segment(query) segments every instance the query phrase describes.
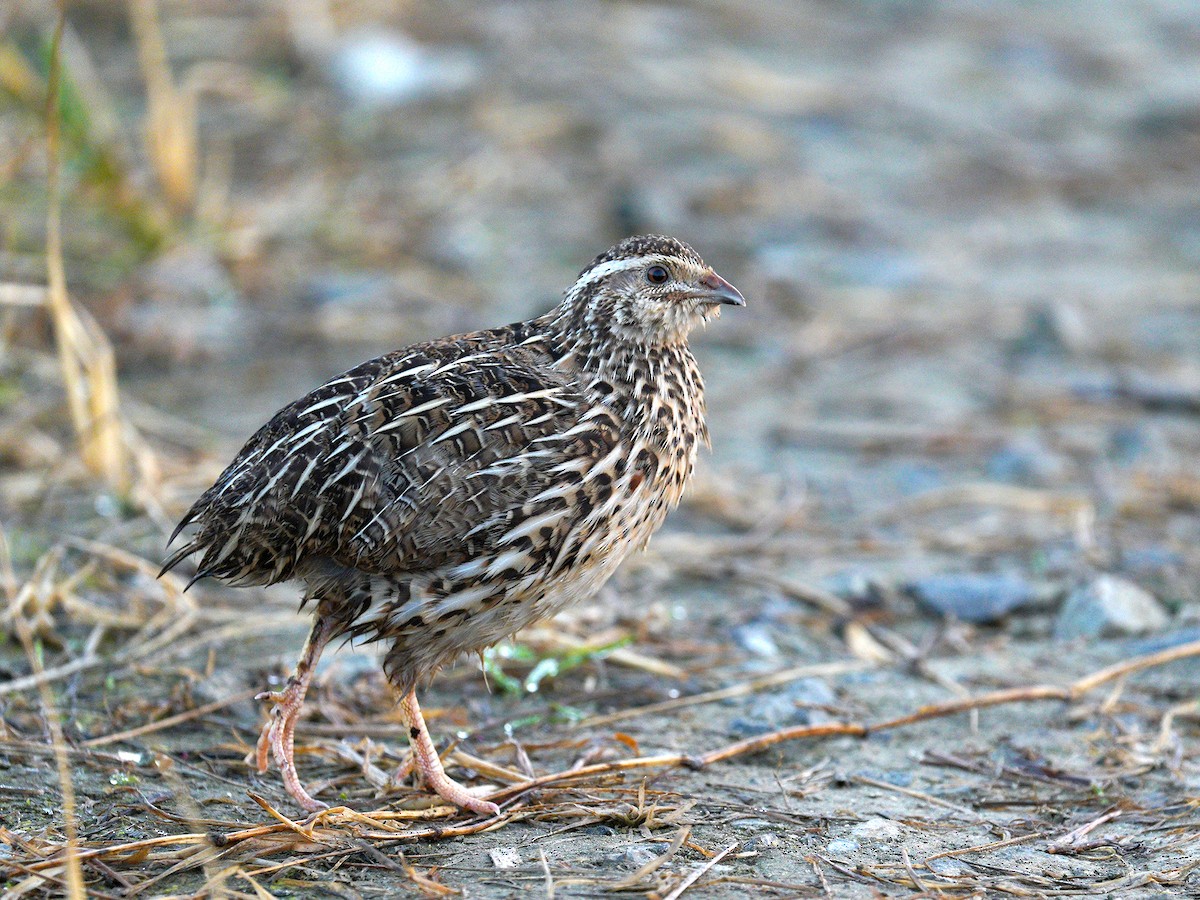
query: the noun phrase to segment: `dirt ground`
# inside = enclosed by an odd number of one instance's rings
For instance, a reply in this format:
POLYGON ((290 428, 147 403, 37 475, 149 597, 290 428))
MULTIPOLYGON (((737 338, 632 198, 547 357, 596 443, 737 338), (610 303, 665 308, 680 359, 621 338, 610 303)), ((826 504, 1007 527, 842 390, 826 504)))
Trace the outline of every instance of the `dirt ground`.
POLYGON ((42 294, 19 287, 46 283, 45 88, 53 19, 35 2, 0 8, 0 577, 7 592, 0 647, 0 865, 6 897, 68 895, 73 845, 91 897, 213 896, 724 897, 1200 897, 1200 28, 1196 4, 839 2, 330 3, 252 4, 223 0, 70 4, 62 51, 63 255, 71 294, 114 344, 131 486, 115 491, 79 463, 42 294), (502 818, 485 824, 436 806, 413 784, 387 788, 407 744, 371 646, 344 647, 325 658, 297 735, 300 775, 334 811, 306 824, 273 770, 259 777, 243 762, 263 719, 254 694, 286 677, 306 634, 293 586, 240 590, 155 576, 173 522, 275 408, 362 359, 418 339, 510 321, 547 309, 586 261, 624 234, 653 230, 684 237, 749 298, 694 341, 708 388, 712 442, 688 497, 645 553, 629 561, 595 602, 530 632, 439 677, 422 699, 451 771, 469 784, 508 789, 502 818), (148 129, 183 173, 173 183, 142 138, 148 129), (148 113, 145 71, 166 105, 165 120, 148 113), (175 87, 153 60, 160 33, 175 87))

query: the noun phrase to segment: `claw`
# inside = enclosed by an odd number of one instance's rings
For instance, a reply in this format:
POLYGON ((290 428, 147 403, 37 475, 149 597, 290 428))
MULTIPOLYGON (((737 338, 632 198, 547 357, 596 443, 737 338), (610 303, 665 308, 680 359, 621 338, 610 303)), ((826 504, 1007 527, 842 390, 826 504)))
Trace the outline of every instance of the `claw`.
POLYGON ((299 778, 294 761, 294 731, 317 660, 330 637, 331 627, 325 620, 318 618, 309 637, 295 673, 288 679, 287 687, 281 691, 263 691, 254 698, 271 703, 270 717, 263 727, 253 753, 247 757, 247 763, 252 763, 260 774, 265 772, 269 764, 269 753, 273 755, 287 791, 305 811, 313 812, 328 808, 327 804, 313 798, 304 788, 299 778))

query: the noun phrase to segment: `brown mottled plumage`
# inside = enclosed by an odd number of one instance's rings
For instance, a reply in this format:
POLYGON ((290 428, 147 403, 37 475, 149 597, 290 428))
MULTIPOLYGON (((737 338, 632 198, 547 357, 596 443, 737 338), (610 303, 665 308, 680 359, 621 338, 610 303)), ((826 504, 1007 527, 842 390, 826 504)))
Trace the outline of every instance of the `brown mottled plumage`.
POLYGON ((264 696, 278 704, 254 755, 261 772, 272 748, 290 793, 308 810, 322 807, 300 786, 292 758, 292 732, 315 661, 327 640, 346 635, 389 644, 384 671, 400 692, 417 763, 430 787, 450 801, 485 814, 498 810, 445 776, 416 703, 415 688, 457 655, 481 650, 536 620, 595 594, 630 550, 642 547, 681 497, 700 443, 707 442, 702 381, 686 342, 689 330, 716 314, 720 304, 744 305, 743 297, 684 243, 661 235, 625 239, 582 271, 560 306, 543 316, 504 327, 418 344, 361 364, 281 410, 253 436, 217 481, 189 510, 176 532, 195 522, 200 530, 165 562, 168 570, 193 553, 201 553, 196 577, 212 576, 239 585, 301 579, 316 614, 312 636, 287 690, 264 696))

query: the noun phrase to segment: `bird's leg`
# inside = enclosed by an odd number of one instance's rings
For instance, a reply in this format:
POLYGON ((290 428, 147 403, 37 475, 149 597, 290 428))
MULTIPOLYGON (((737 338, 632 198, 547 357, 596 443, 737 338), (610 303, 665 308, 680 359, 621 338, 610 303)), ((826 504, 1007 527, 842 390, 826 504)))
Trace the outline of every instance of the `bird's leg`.
POLYGON ((258 772, 265 772, 268 766, 268 750, 272 751, 288 793, 306 810, 311 812, 326 808, 326 804, 311 797, 300 782, 294 762, 294 729, 317 662, 332 633, 332 621, 318 613, 294 672, 283 690, 262 692, 254 699, 270 701, 273 705, 270 720, 265 724, 258 740, 253 758, 258 772))
POLYGON ((409 690, 400 701, 402 715, 408 728, 415 766, 422 776, 427 787, 452 804, 486 816, 498 815, 500 810, 497 804, 474 796, 465 788, 446 774, 437 751, 430 736, 416 697, 415 690, 409 690))

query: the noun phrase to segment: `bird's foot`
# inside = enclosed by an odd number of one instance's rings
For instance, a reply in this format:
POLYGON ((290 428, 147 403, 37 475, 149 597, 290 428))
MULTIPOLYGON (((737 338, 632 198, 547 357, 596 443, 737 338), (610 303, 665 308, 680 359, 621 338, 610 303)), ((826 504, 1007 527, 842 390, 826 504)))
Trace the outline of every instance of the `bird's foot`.
MULTIPOLYGON (((268 721, 264 724, 257 742, 255 751, 247 762, 252 761, 259 773, 267 771, 270 751, 283 743, 284 736, 293 734, 295 725, 301 711, 307 686, 306 682, 302 683, 293 676, 289 678, 287 687, 279 691, 262 691, 254 697, 255 701, 266 701, 271 704, 268 721)), ((276 749, 277 758, 280 752, 276 749)))
POLYGON ((318 616, 295 672, 283 690, 262 692, 254 699, 267 701, 272 704, 269 721, 264 724, 253 753, 247 757, 247 763, 253 763, 259 773, 265 772, 269 763, 269 754, 273 755, 289 794, 307 811, 313 812, 328 808, 326 804, 313 798, 301 784, 294 762, 294 732, 317 660, 330 635, 330 624, 318 616))
POLYGON ((412 763, 401 768, 410 770, 414 766, 424 780, 426 787, 450 803, 483 816, 492 817, 500 814, 500 807, 494 802, 475 796, 471 791, 448 776, 430 736, 414 692, 410 690, 401 700, 401 711, 409 727, 409 734, 412 751, 412 763))
POLYGON ((424 786, 452 804, 489 817, 499 814, 500 810, 496 804, 478 797, 469 789, 450 778, 445 772, 439 760, 430 771, 419 764, 417 755, 414 751, 394 772, 389 780, 389 788, 401 788, 415 772, 424 786))
POLYGON ((326 804, 313 798, 304 788, 299 778, 294 759, 294 729, 302 707, 304 692, 300 685, 290 682, 288 688, 282 691, 269 691, 258 694, 255 699, 268 701, 274 705, 270 712, 270 718, 262 728, 252 758, 258 772, 265 773, 269 764, 269 754, 273 755, 287 791, 305 811, 313 812, 328 808, 326 804))
POLYGON ((500 815, 500 808, 496 803, 474 795, 470 790, 447 775, 439 760, 435 768, 428 770, 422 767, 421 772, 427 788, 431 789, 442 798, 452 804, 489 818, 500 815))
POLYGON ((403 762, 396 768, 389 780, 389 788, 395 788, 402 787, 415 770, 415 755, 410 752, 403 762))

